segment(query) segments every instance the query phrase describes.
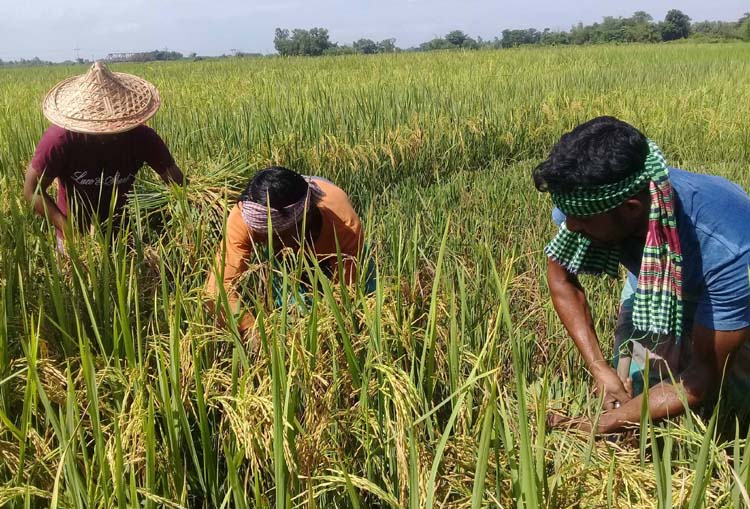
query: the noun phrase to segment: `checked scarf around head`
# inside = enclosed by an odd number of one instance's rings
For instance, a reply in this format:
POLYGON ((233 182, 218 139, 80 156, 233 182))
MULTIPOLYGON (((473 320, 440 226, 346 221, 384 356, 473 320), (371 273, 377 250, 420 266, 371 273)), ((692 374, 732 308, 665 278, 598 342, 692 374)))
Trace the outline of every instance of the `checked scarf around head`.
POLYGON ((262 234, 268 233, 269 219, 274 232, 284 232, 297 225, 308 211, 324 194, 318 185, 311 178, 306 178, 308 185, 308 191, 296 202, 279 209, 247 200, 239 201, 242 218, 248 228, 254 232, 262 234))
MULTIPOLYGON (((583 217, 603 213, 615 208, 648 186, 651 200, 647 235, 640 268, 633 312, 634 327, 641 331, 673 335, 679 340, 682 334, 682 256, 674 210, 674 193, 669 179, 668 170, 664 157, 656 144, 649 140, 649 152, 643 170, 620 182, 591 188, 578 188, 566 193, 551 193, 554 204, 567 216, 583 217)), ((583 235, 569 230, 563 222, 557 235, 545 248, 545 253, 573 273, 607 274, 617 278, 620 258, 620 248, 607 249, 592 246, 590 240, 583 235)))

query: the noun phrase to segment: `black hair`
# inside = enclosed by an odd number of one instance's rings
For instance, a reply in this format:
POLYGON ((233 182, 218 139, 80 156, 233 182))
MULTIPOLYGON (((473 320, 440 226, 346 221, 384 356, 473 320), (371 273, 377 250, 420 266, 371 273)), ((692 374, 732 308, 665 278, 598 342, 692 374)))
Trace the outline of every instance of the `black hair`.
POLYGON ((539 191, 566 192, 578 187, 590 187, 618 182, 643 169, 649 150, 647 138, 636 128, 614 117, 602 116, 585 122, 562 136, 552 149, 547 159, 536 167, 533 171, 534 184, 539 191))
POLYGON ((263 205, 268 205, 275 209, 281 209, 302 199, 308 191, 308 184, 303 176, 289 169, 279 166, 271 166, 256 173, 239 197, 239 201, 250 201, 263 205))

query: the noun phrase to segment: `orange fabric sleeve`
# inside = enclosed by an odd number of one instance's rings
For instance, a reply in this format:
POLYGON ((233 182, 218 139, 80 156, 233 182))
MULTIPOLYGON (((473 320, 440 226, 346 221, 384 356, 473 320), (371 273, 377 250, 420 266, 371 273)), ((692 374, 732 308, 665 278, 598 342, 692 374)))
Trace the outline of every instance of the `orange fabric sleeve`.
POLYGON ((323 218, 323 225, 320 237, 313 243, 317 256, 327 258, 332 265, 334 279, 339 281, 342 276, 347 284, 356 283, 357 273, 357 258, 361 253, 364 242, 364 234, 360 220, 353 208, 348 196, 339 188, 333 184, 322 180, 315 180, 325 195, 318 206, 323 218), (337 244, 342 256, 343 275, 339 273, 337 255, 337 244))
POLYGON ((323 217, 323 227, 318 238, 315 242, 314 248, 318 257, 326 260, 333 270, 333 277, 337 282, 343 277, 346 284, 351 284, 357 281, 357 258, 361 253, 364 242, 364 234, 362 230, 362 225, 346 193, 335 185, 322 179, 314 179, 325 195, 317 206, 323 217), (336 256, 337 251, 341 251, 343 274, 339 272, 339 265, 336 256))
POLYGON ((239 318, 239 328, 241 332, 251 329, 255 323, 255 317, 246 309, 242 309, 242 304, 239 294, 236 289, 236 281, 248 268, 247 260, 252 256, 253 246, 248 229, 243 221, 239 207, 236 205, 230 213, 227 220, 225 241, 219 246, 214 266, 210 269, 207 285, 207 292, 209 296, 216 300, 219 294, 219 287, 217 283, 217 278, 221 278, 223 287, 226 292, 231 311, 235 314, 242 313, 239 318))
POLYGON ((338 265, 338 260, 334 258, 333 262, 335 266, 334 277, 337 281, 342 277, 346 284, 350 285, 355 283, 357 278, 357 266, 358 258, 361 253, 364 241, 364 236, 360 226, 351 229, 347 228, 337 229, 336 233, 342 258, 342 265, 343 273, 339 274, 338 265))

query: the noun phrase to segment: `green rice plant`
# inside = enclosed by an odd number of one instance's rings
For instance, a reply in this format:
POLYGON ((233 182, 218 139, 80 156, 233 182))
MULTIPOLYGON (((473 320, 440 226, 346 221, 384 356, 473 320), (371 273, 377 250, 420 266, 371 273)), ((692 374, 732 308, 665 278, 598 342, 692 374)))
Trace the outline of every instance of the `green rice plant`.
MULTIPOLYGON (((746 425, 711 419, 707 423, 697 414, 655 425, 644 416, 639 437, 604 440, 545 428, 548 409, 598 417, 600 405, 581 360, 550 305, 542 248, 554 231, 547 197, 534 191, 529 173, 563 132, 594 115, 612 114, 634 123, 662 146, 670 162, 690 170, 719 173, 748 188, 750 89, 750 45, 637 45, 294 59, 262 58, 116 65, 114 70, 138 73, 158 85, 165 104, 152 122, 190 178, 188 189, 164 187, 150 169, 140 172, 122 232, 111 232, 106 221, 92 235, 73 233, 64 257, 57 252, 53 231, 32 213, 20 195, 21 176, 46 125, 37 104, 55 81, 84 70, 82 65, 0 70, 0 215, 0 504, 4 507, 277 507, 289 508, 410 507, 738 507, 748 503, 750 468, 746 425), (365 225, 369 258, 375 266, 377 284, 373 294, 328 279, 317 263, 294 255, 243 280, 246 302, 258 319, 258 345, 241 335, 231 312, 222 328, 204 305, 207 273, 221 270, 220 249, 229 210, 255 170, 272 163, 331 178, 349 194, 365 225), (319 289, 297 302, 303 278, 319 289), (275 285, 283 295, 278 307, 269 289, 275 285)), ((620 283, 587 277, 585 283, 605 355, 609 356, 620 283)), ((227 293, 219 291, 217 308, 228 309, 227 293)))

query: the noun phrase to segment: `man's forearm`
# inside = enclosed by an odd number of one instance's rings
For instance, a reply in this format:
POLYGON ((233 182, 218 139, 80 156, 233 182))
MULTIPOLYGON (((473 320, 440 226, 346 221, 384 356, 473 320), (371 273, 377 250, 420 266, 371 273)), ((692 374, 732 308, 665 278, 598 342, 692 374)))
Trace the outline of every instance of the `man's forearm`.
MULTIPOLYGON (((695 323, 692 334, 694 351, 691 364, 685 371, 675 376, 678 382, 676 386, 669 383, 660 383, 648 391, 648 411, 654 421, 679 415, 685 412, 685 405, 678 391, 684 391, 684 400, 690 408, 697 405, 708 395, 712 394, 719 386, 726 372, 730 355, 734 352, 748 339, 749 333, 747 328, 731 331, 716 331, 695 323)), ((642 403, 642 395, 616 409, 602 415, 598 428, 599 432, 613 432, 639 422, 642 403)))
MULTIPOLYGON (((686 409, 678 391, 684 391, 684 398, 688 406, 698 405, 703 397, 685 389, 682 384, 677 386, 667 383, 661 383, 648 390, 648 412, 652 420, 656 421, 671 417, 682 415, 686 409)), ((625 403, 617 409, 606 412, 600 416, 597 432, 602 433, 614 433, 640 424, 643 401, 643 395, 639 396, 625 403)))
POLYGON ((594 372, 606 363, 600 348, 593 321, 584 291, 581 287, 573 283, 562 267, 556 266, 555 262, 550 262, 548 273, 548 279, 553 305, 563 324, 576 345, 590 371, 594 372))
MULTIPOLYGON (((725 380, 731 355, 750 338, 750 328, 727 331, 715 331, 696 323, 693 328, 693 359, 687 369, 675 376, 677 384, 661 383, 648 390, 648 411, 652 420, 656 421, 666 418, 679 416, 685 412, 687 407, 694 407, 716 392, 725 380)), ((600 416, 596 431, 600 433, 610 433, 638 425, 640 421, 643 402, 643 395, 623 403, 619 408, 606 412, 600 416)), ((553 418, 557 426, 573 426, 585 431, 592 430, 592 423, 586 418, 553 418)))
POLYGON ((45 218, 57 229, 63 232, 66 226, 67 218, 62 212, 52 198, 45 192, 41 192, 33 197, 32 205, 36 213, 40 216, 45 218))
POLYGON ((217 319, 220 326, 225 327, 227 324, 226 310, 238 318, 237 325, 240 332, 244 332, 253 328, 255 324, 255 318, 251 312, 243 307, 239 293, 235 289, 233 278, 225 279, 222 286, 227 299, 228 309, 222 304, 221 294, 222 290, 218 285, 218 278, 212 273, 209 277, 206 288, 207 294, 211 300, 210 306, 217 319))
POLYGON ((183 186, 187 186, 189 182, 185 176, 180 168, 176 165, 172 165, 165 171, 160 175, 162 179, 167 185, 174 183, 183 186))
POLYGON ((576 277, 554 261, 550 260, 548 268, 548 280, 554 307, 585 362, 597 385, 598 390, 604 394, 604 408, 612 408, 618 403, 622 403, 632 398, 629 390, 613 368, 609 364, 603 356, 585 294, 576 277))
POLYGON ((67 223, 67 218, 47 192, 47 188, 52 184, 53 177, 45 174, 44 170, 38 170, 29 164, 24 175, 23 195, 33 208, 36 214, 46 219, 59 230, 64 231, 67 223))

